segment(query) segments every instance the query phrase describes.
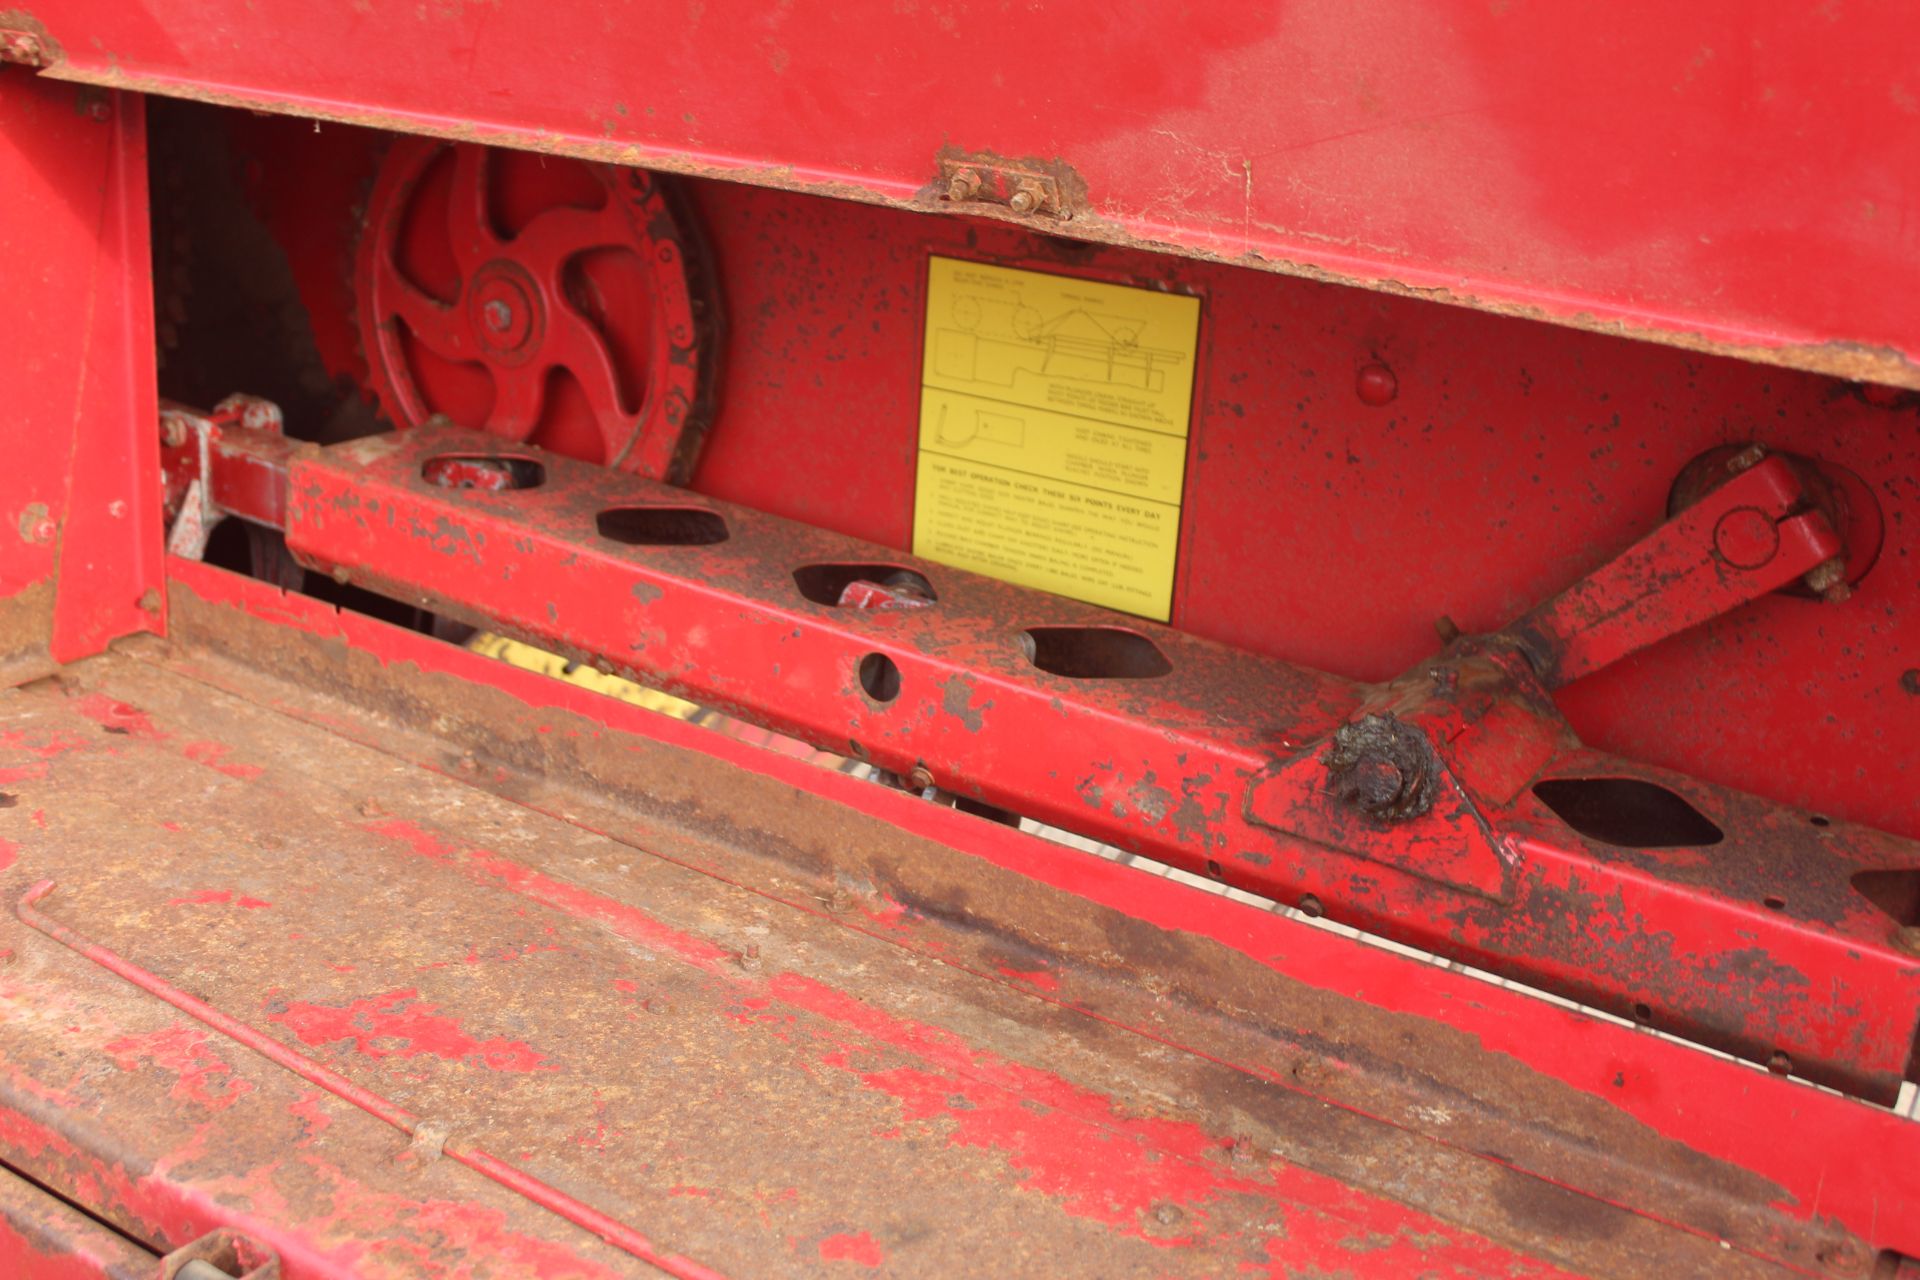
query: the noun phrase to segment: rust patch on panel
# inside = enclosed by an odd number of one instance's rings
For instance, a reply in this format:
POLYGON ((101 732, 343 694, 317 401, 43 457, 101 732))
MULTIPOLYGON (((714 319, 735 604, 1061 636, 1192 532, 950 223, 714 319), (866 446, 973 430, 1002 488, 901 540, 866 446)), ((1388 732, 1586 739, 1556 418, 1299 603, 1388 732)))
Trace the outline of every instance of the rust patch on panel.
POLYGON ((0 600, 0 688, 15 686, 50 674, 57 668, 49 653, 56 585, 54 579, 44 579, 11 596, 0 600))
POLYGON ((31 13, 22 9, 0 10, 0 61, 35 67, 45 67, 64 61, 64 54, 59 44, 49 35, 45 26, 31 13))
MULTIPOLYGON (((347 717, 373 715, 386 751, 457 764, 462 776, 545 813, 562 813, 591 831, 622 832, 644 823, 648 851, 943 961, 1048 996, 1032 1013, 1036 1028, 1067 1028, 1087 1046, 1129 1041, 1128 1025, 1197 1050, 1188 1074, 1193 1096, 1232 1103, 1259 1130, 1253 1146, 1363 1185, 1378 1177, 1373 1161, 1350 1159, 1373 1117, 1390 1117, 1394 1131, 1440 1139, 1396 1155, 1397 1177, 1471 1184, 1461 1152, 1496 1148, 1511 1165, 1631 1201, 1656 1196, 1645 1208, 1721 1238, 1777 1247, 1782 1220, 1752 1206, 1782 1202, 1782 1189, 1669 1141, 1605 1101, 1481 1049, 1471 1034, 1304 986, 1225 944, 1098 906, 737 766, 616 732, 566 712, 532 707, 505 691, 374 657, 334 639, 261 623, 174 586, 179 662, 217 683, 269 700, 312 702, 300 689, 330 689, 323 703, 297 711, 342 728, 347 717)), ((1546 1212, 1537 1193, 1507 1189, 1489 1213, 1526 1239, 1555 1238, 1565 1206, 1546 1212)), ((1801 1225, 1790 1255, 1806 1260, 1833 1235, 1801 1225)), ((1611 1249, 1634 1249, 1612 1224, 1595 1233, 1611 1249)), ((741 949, 731 964, 751 973, 760 960, 741 949)), ((910 1107, 932 1106, 911 1092, 894 1094, 910 1107)))

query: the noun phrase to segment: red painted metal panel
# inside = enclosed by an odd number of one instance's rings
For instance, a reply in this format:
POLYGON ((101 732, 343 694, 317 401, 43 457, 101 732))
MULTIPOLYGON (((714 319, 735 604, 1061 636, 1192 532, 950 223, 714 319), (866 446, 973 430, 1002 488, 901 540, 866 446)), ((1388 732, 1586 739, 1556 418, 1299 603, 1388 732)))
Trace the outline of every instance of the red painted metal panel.
POLYGON ((1037 212, 1031 221, 1092 238, 1137 239, 1219 257, 1897 383, 1920 386, 1920 222, 1910 215, 1920 181, 1920 98, 1912 77, 1913 11, 1894 0, 1848 7, 1654 4, 1504 5, 1438 10, 1413 0, 1198 7, 1140 0, 1093 13, 966 2, 942 7, 641 3, 613 7, 510 0, 482 7, 363 8, 346 17, 294 1, 193 0, 158 11, 107 0, 45 0, 33 6, 61 76, 534 146, 937 208, 942 157, 988 152, 1027 160, 1065 191, 1071 223, 1037 212))
POLYGON ((157 1256, 55 1197, 0 1166, 0 1271, 11 1280, 151 1280, 157 1273, 157 1256))
POLYGON ((1827 379, 1234 269, 1116 250, 1081 251, 1008 228, 917 219, 898 213, 713 184, 699 193, 734 317, 722 411, 693 487, 723 499, 902 549, 910 543, 925 261, 928 252, 1197 292, 1204 298, 1203 341, 1173 624, 1186 632, 1364 681, 1390 678, 1432 650, 1435 619, 1448 615, 1467 631, 1490 630, 1593 569, 1665 518, 1672 485, 1696 456, 1752 441, 1852 468, 1885 517, 1887 544, 1845 605, 1772 595, 1561 690, 1557 697, 1583 739, 1601 749, 1812 810, 1920 838, 1920 602, 1908 531, 1920 525, 1920 400, 1878 407, 1827 379), (1358 392, 1360 370, 1383 363, 1395 377, 1394 399, 1372 406, 1358 392))
POLYGON ((141 99, 36 80, 20 68, 0 67, 0 254, 7 263, 7 304, 0 308, 0 351, 6 352, 8 464, 0 481, 0 525, 8 550, 0 558, 0 592, 21 615, 8 649, 16 654, 37 649, 62 662, 98 652, 114 637, 163 626, 157 439, 152 431, 127 429, 156 412, 141 99))

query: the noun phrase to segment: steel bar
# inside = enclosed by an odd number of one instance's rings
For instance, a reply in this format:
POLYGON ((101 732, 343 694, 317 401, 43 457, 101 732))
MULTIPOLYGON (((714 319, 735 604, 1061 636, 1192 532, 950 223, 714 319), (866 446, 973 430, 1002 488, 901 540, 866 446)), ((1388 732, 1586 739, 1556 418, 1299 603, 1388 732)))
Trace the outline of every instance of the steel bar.
POLYGON ((494 448, 468 434, 425 429, 296 454, 289 463, 287 543, 306 564, 336 577, 511 633, 902 773, 921 769, 941 786, 1606 1008, 1628 1017, 1871 1097, 1889 1100, 1906 1074, 1920 1010, 1920 959, 1898 945, 1906 922, 1854 886, 1858 873, 1904 874, 1917 860, 1908 843, 1583 750, 1499 638, 1442 654, 1438 666, 1377 689, 1230 650, 1174 632, 532 451, 494 448), (1337 731, 1372 710, 1397 707, 1435 735, 1448 805, 1395 825, 1351 813, 1329 787, 1324 760, 1337 731), (879 579, 907 569, 932 586, 933 607, 875 612, 808 598, 823 566, 879 579), (1621 835, 1566 822, 1543 783, 1649 805, 1650 829, 1621 835), (444 488, 439 459, 488 454, 528 464, 518 489, 444 488))

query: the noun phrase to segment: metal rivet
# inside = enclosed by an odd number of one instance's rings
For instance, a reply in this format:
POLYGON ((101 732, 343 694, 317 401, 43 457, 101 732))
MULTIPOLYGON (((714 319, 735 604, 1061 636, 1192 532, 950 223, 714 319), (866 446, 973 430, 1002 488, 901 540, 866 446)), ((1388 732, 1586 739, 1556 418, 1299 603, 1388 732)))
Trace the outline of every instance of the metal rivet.
POLYGON ((1397 377, 1385 363, 1373 362, 1361 367, 1356 376, 1356 393, 1363 403, 1377 407, 1386 405, 1397 397, 1397 377))

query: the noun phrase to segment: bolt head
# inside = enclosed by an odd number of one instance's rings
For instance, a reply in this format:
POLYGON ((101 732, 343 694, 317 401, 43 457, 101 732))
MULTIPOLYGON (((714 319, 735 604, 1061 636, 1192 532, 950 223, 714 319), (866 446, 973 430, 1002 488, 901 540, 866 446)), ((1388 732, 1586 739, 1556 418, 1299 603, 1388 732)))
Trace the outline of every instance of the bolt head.
POLYGON ((949 179, 947 193, 949 200, 960 202, 972 200, 980 192, 982 181, 978 173, 971 169, 961 169, 954 172, 949 179))
POLYGON ((490 328, 496 332, 504 332, 512 325, 514 317, 512 309, 505 301, 495 299, 487 303, 484 308, 485 318, 490 328))
POLYGON ((1342 803, 1377 821, 1396 822, 1418 817, 1431 809, 1441 766, 1425 733, 1418 725, 1398 720, 1393 714, 1368 714, 1337 729, 1322 762, 1327 770, 1327 791, 1342 803))
POLYGON ((934 786, 934 779, 929 770, 922 766, 914 768, 909 774, 907 780, 910 789, 917 791, 924 791, 934 786))
POLYGON ((1038 207, 1039 201, 1038 195, 1029 187, 1023 187, 1014 192, 1009 199, 1009 209, 1018 214, 1027 214, 1032 212, 1038 207))

